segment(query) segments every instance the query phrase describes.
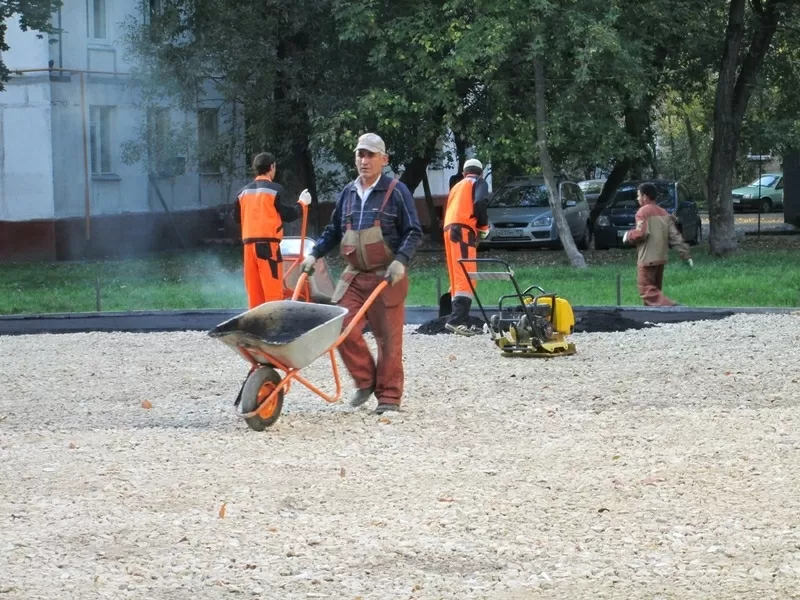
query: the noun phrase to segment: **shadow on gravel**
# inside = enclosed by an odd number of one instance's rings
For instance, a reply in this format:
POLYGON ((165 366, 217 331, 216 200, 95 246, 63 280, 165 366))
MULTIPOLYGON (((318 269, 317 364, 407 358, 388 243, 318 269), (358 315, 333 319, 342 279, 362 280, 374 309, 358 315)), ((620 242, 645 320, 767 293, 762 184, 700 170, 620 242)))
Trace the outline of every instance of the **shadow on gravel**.
MULTIPOLYGON (((599 310, 576 315, 575 333, 585 333, 618 332, 650 328, 667 322, 672 323, 706 320, 719 320, 732 316, 733 312, 712 313, 682 317, 679 313, 665 313, 661 315, 654 313, 653 318, 658 319, 658 323, 651 321, 641 321, 624 316, 621 310, 599 310)), ((416 333, 427 335, 452 334, 445 327, 446 317, 426 321, 415 330, 416 333)), ((484 321, 475 317, 470 317, 470 324, 479 328, 483 327, 484 321)))

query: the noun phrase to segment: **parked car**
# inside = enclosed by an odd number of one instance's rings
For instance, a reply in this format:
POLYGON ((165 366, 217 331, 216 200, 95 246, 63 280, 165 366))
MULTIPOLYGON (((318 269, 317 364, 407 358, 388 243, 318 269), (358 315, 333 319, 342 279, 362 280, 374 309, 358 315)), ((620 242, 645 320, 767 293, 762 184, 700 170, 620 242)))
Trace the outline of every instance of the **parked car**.
MULTIPOLYGON (((639 207, 637 196, 637 188, 641 181, 628 181, 621 185, 599 215, 594 228, 595 249, 604 249, 623 246, 622 241, 625 231, 632 229, 635 225, 635 215, 639 207)), ((698 244, 702 237, 702 221, 698 211, 697 205, 690 192, 680 182, 659 180, 649 182, 655 185, 657 192, 656 203, 677 218, 677 226, 687 243, 694 245, 698 244)))
POLYGON ((783 189, 784 185, 782 173, 769 173, 762 176, 746 186, 732 190, 732 201, 735 212, 751 209, 765 213, 769 212, 774 208, 783 208, 783 189))
POLYGON ((591 209, 592 207, 593 209, 601 193, 603 187, 606 181, 605 179, 595 179, 593 180, 587 180, 579 182, 578 184, 582 191, 585 198, 591 209))
MULTIPOLYGON (((532 177, 515 179, 498 189, 490 198, 488 204, 488 214, 490 226, 487 238, 480 243, 481 248, 492 247, 507 248, 512 247, 559 246, 560 242, 556 224, 550 208, 547 189, 543 178, 532 177)), ((559 193, 562 207, 573 237, 579 249, 587 249, 589 244, 588 220, 590 209, 578 185, 574 182, 559 181, 559 193)))

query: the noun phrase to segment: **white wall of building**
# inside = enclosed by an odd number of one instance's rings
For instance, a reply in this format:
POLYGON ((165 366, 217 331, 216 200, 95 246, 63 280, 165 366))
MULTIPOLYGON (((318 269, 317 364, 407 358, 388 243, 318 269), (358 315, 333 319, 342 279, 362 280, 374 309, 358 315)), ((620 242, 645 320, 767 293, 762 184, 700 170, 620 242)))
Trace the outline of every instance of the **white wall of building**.
MULTIPOLYGON (((11 49, 2 58, 11 69, 32 69, 53 67, 81 71, 108 71, 119 75, 85 74, 85 103, 82 105, 80 73, 32 73, 13 77, 0 97, 0 220, 20 221, 84 216, 85 207, 84 115, 86 120, 86 131, 91 212, 92 216, 142 212, 163 212, 163 208, 149 180, 143 163, 128 165, 123 161, 122 144, 140 139, 146 116, 139 93, 131 81, 121 38, 124 32, 123 21, 132 17, 142 20, 140 0, 105 0, 105 20, 95 20, 90 8, 96 3, 83 0, 66 2, 53 16, 53 25, 62 29, 62 33, 39 39, 36 32, 21 32, 16 21, 8 23, 7 39, 11 49)), ((211 173, 199 173, 190 163, 184 174, 156 179, 169 210, 188 210, 218 206, 227 202, 229 188, 238 188, 243 182, 211 173)), ((198 114, 170 109, 170 119, 177 124, 187 123, 196 130, 198 114)), ((226 108, 220 101, 203 104, 221 107, 219 130, 224 132, 226 108)))
MULTIPOLYGON (((0 94, 0 220, 29 220, 45 218, 52 218, 54 207, 52 180, 53 174, 51 136, 51 105, 49 79, 45 73, 37 77, 32 77, 29 85, 16 85, 16 81, 9 82, 0 94)), ((20 30, 18 21, 14 19, 8 22, 6 41, 12 50, 3 53, 3 60, 9 68, 24 68, 26 60, 46 66, 49 55, 47 38, 39 39, 33 31, 24 32, 20 30)))

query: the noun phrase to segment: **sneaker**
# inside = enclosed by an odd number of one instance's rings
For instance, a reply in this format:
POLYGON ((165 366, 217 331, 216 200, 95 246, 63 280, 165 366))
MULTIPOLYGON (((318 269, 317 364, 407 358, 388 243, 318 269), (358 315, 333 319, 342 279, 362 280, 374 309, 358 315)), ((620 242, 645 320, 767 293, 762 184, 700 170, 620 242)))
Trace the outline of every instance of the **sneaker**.
POLYGON ((479 332, 472 327, 469 327, 463 324, 457 326, 448 323, 444 326, 450 332, 467 337, 476 335, 479 332))
POLYGON ((374 387, 368 387, 370 388, 357 389, 352 395, 350 401, 350 406, 354 407, 358 407, 364 404, 370 397, 374 391, 374 387))
POLYGON ((373 414, 380 415, 386 412, 398 412, 400 408, 398 404, 383 403, 379 403, 375 409, 374 408, 373 414))

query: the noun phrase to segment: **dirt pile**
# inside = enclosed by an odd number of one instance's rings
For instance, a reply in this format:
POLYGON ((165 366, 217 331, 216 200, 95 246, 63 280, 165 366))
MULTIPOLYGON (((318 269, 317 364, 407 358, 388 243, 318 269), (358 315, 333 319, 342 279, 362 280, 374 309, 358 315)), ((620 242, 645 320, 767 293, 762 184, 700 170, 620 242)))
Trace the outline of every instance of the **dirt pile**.
POLYGON ((620 311, 612 310, 607 311, 596 311, 588 312, 581 316, 577 317, 574 332, 579 333, 620 332, 630 330, 638 330, 655 326, 651 323, 645 323, 623 316, 620 311))

